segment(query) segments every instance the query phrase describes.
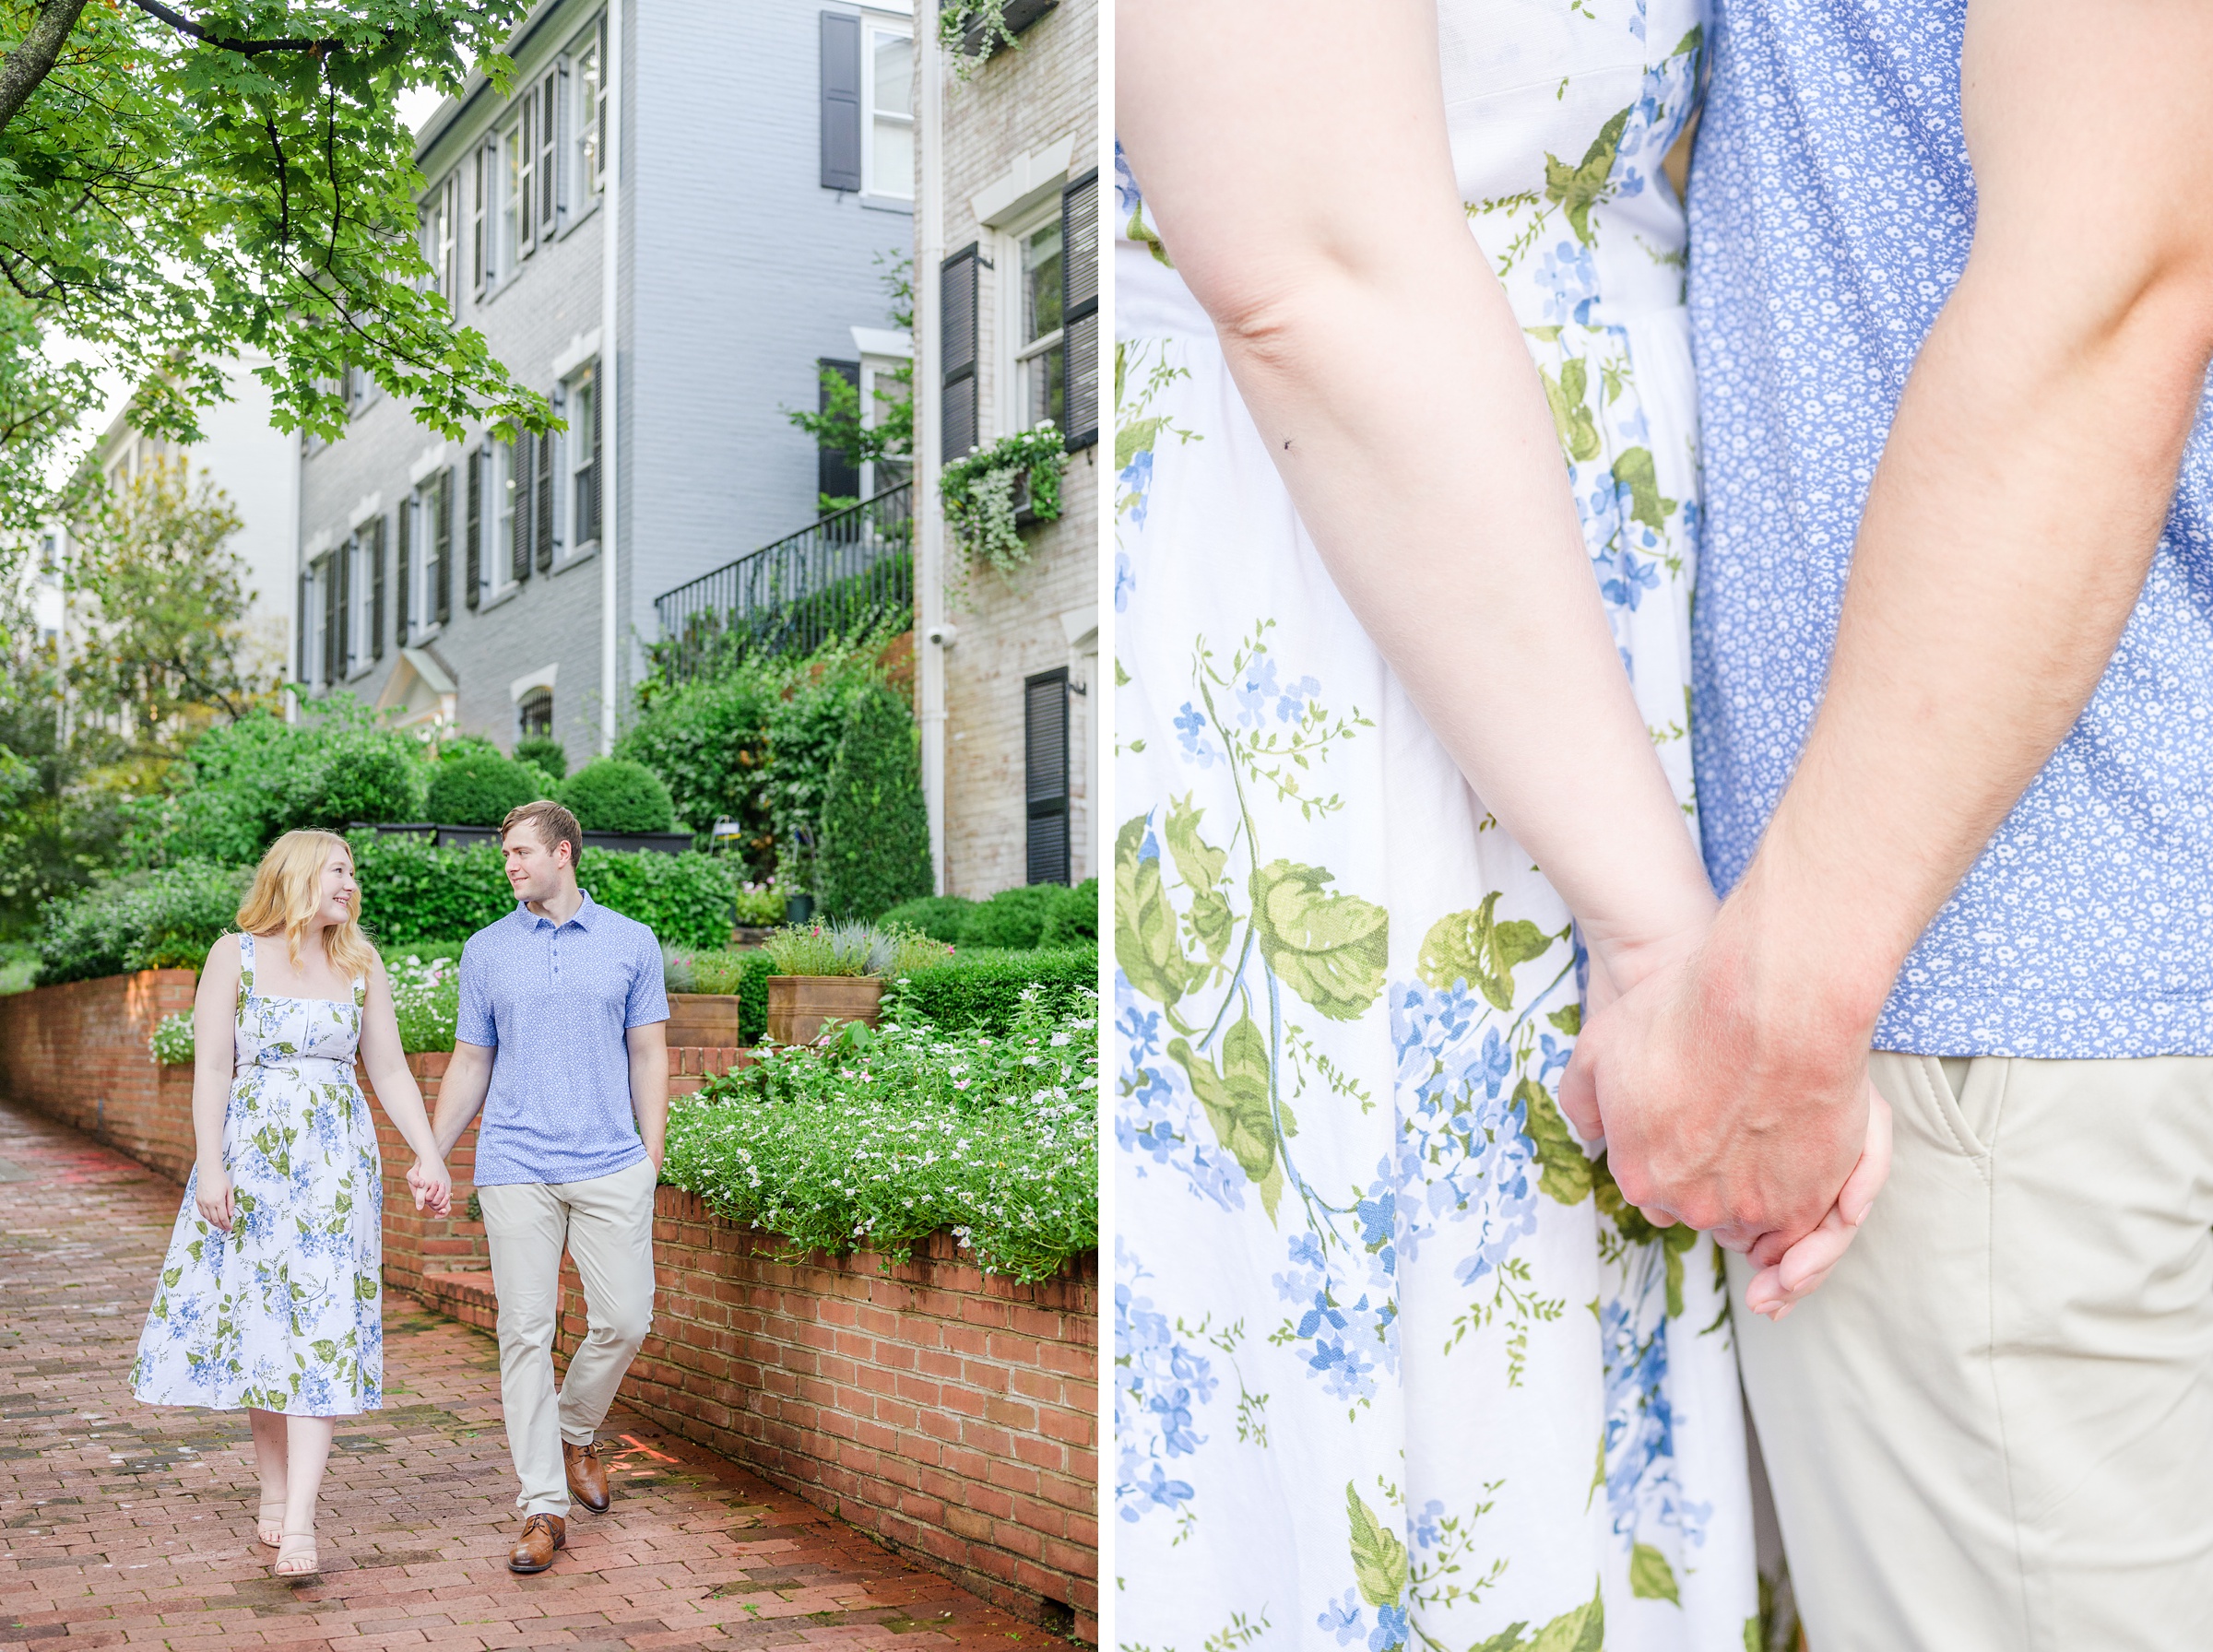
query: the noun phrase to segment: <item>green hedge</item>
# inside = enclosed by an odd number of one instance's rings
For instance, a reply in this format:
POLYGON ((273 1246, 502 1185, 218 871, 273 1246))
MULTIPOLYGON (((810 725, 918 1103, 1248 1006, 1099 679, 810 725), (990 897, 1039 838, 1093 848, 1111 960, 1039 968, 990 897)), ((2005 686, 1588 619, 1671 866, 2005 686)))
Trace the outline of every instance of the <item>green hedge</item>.
POLYGON ((606 758, 594 761, 562 784, 558 799, 570 809, 586 832, 665 832, 674 829, 675 820, 669 790, 645 764, 626 759, 606 758))
POLYGON ((112 879, 49 905, 39 942, 41 984, 52 984, 162 967, 198 968, 216 938, 234 926, 236 911, 251 875, 247 869, 188 862, 112 879))
POLYGON ((1014 950, 1097 944, 1097 880, 1088 879, 1071 889, 1053 884, 1017 886, 980 902, 956 896, 926 895, 900 903, 882 914, 881 923, 910 925, 935 938, 958 947, 1014 950))
POLYGON ((945 964, 914 973, 893 987, 920 1016, 947 1031, 978 1030, 1010 1035, 1020 1018, 1023 993, 1034 985, 1040 988, 1037 1012, 1050 1018, 1095 1014, 1099 959, 1096 945, 1057 951, 964 952, 945 964))

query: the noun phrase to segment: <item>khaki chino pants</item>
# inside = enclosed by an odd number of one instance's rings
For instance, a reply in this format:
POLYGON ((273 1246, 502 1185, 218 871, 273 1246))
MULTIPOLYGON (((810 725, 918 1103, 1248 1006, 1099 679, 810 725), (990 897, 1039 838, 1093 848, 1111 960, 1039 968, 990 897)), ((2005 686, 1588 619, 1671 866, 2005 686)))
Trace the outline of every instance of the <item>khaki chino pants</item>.
MULTIPOLYGON (((2053 1062, 1983 1056, 1966 1063, 1877 1053, 1873 1078, 1896 1113, 1895 1169, 1853 1247, 1824 1285, 1779 1325, 1737 1314, 1742 1364, 1811 1652, 2156 1652, 2213 1646, 2213 1058, 2053 1062)), ((1733 1292, 1740 1302, 1748 1268, 1731 1257, 1733 1292)))
POLYGON ((509 1446, 519 1481, 518 1509, 566 1517, 570 1504, 562 1446, 591 1443, 650 1325, 655 1282, 651 1243, 657 1173, 648 1157, 607 1176, 562 1185, 520 1184, 479 1187, 498 1304, 502 1398, 509 1446), (559 1310, 560 1272, 563 1247, 575 1260, 587 1307, 587 1328, 556 1395, 551 1349, 559 1310))

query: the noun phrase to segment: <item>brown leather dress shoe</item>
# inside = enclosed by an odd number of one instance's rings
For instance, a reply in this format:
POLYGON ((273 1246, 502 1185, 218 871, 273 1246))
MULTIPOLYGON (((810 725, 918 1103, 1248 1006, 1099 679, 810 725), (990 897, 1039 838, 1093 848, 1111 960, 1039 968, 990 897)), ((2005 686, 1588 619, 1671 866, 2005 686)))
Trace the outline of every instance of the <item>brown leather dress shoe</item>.
POLYGON ((561 1516, 540 1513, 527 1516, 519 1538, 509 1556, 508 1564, 512 1573, 525 1574, 542 1572, 552 1564, 556 1552, 565 1546, 565 1523, 561 1516))
POLYGON ((574 1500, 596 1515, 606 1513, 610 1504, 606 1468, 598 1458, 596 1443, 579 1446, 563 1442, 564 1465, 568 1487, 574 1500))

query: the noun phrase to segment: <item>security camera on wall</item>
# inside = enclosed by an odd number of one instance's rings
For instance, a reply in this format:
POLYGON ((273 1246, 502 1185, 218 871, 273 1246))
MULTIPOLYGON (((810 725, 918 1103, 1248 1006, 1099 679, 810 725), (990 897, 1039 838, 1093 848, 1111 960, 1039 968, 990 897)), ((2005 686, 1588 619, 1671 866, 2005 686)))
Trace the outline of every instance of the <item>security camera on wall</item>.
POLYGON ((929 628, 926 633, 928 642, 943 648, 952 648, 957 640, 957 627, 950 622, 942 622, 929 628))

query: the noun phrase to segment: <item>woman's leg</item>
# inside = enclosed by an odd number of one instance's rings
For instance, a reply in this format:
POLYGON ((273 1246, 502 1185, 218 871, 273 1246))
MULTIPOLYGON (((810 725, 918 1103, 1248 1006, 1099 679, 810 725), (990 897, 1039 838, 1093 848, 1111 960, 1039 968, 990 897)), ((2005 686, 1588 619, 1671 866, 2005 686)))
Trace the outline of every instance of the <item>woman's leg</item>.
POLYGON ((335 1418, 291 1415, 283 1418, 287 1430, 288 1477, 284 1529, 291 1535, 312 1534, 320 1488, 335 1432, 335 1418))
POLYGON ((283 1414, 256 1408, 248 1409, 260 1492, 256 1536, 266 1544, 276 1546, 281 1536, 288 1486, 288 1463, 287 1420, 283 1414))

